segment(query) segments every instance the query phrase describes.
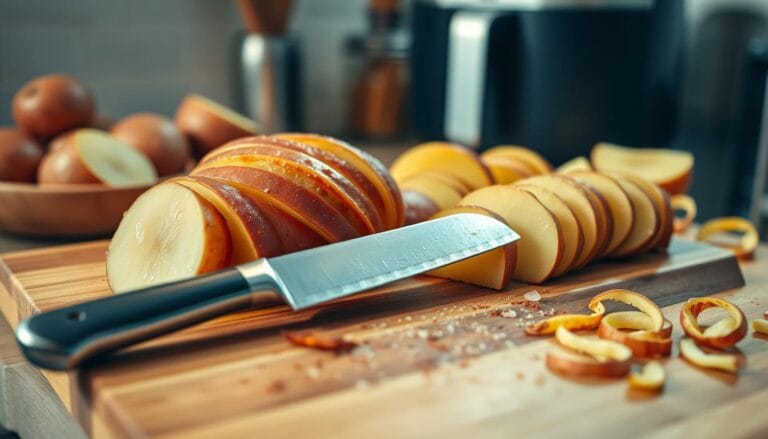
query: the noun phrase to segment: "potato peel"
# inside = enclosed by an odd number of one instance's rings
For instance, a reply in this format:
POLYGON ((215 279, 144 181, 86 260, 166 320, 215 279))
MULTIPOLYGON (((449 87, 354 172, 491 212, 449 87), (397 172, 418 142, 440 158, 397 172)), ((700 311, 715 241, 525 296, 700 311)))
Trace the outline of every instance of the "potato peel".
POLYGON ((731 249, 739 259, 752 259, 755 251, 759 243, 759 236, 754 224, 747 220, 739 217, 724 217, 714 219, 707 222, 700 228, 697 234, 696 239, 700 241, 704 241, 712 244, 731 249), (743 233, 738 246, 733 246, 712 242, 711 237, 717 234, 726 232, 739 232, 743 233))
POLYGON ((604 340, 581 336, 575 334, 566 328, 561 326, 556 330, 555 335, 556 339, 564 346, 581 353, 586 354, 600 361, 629 361, 632 357, 632 351, 627 347, 620 343, 609 340, 604 340))
POLYGON ((652 324, 647 330, 655 332, 661 331, 664 325, 664 318, 657 304, 644 295, 633 291, 621 289, 612 289, 601 293, 592 298, 588 306, 594 312, 606 312, 601 301, 608 300, 618 301, 633 306, 647 315, 650 319, 652 324))
POLYGON ((746 336, 747 328, 746 319, 742 311, 735 305, 723 299, 711 297, 689 299, 684 305, 680 313, 680 322, 685 333, 700 345, 718 349, 724 349, 734 345, 746 336), (718 307, 727 311, 730 316, 714 324, 706 331, 702 330, 697 321, 698 316, 702 311, 713 307, 718 307), (732 322, 725 319, 732 319, 732 322))
POLYGON ((631 368, 631 360, 617 361, 600 361, 589 356, 577 353, 565 348, 557 346, 547 352, 545 359, 545 363, 548 369, 563 376, 581 378, 620 378, 626 376, 629 372, 631 368))
POLYGON ((645 313, 634 311, 627 311, 607 314, 600 323, 597 335, 601 338, 622 343, 632 350, 634 356, 640 358, 648 358, 665 357, 671 355, 672 345, 671 333, 672 325, 667 319, 661 331, 650 331, 646 329, 652 324, 651 320, 645 313), (621 331, 624 329, 636 330, 631 332, 621 331))
POLYGON ((572 331, 591 330, 596 329, 604 315, 604 307, 601 313, 594 313, 590 315, 570 314, 558 315, 541 320, 525 328, 525 332, 530 335, 549 335, 554 334, 559 327, 564 327, 572 331))
POLYGON ((764 319, 757 319, 752 321, 752 327, 754 331, 763 334, 768 335, 768 320, 764 319))
POLYGON ((661 363, 657 361, 651 361, 644 365, 640 372, 633 372, 629 375, 628 380, 629 385, 631 388, 644 390, 657 391, 661 390, 665 384, 666 378, 665 370, 661 363))
POLYGON ((684 212, 684 217, 679 217, 675 216, 673 224, 673 229, 674 233, 682 233, 686 231, 697 215, 697 206, 695 200, 691 197, 685 194, 681 194, 670 197, 671 206, 674 211, 680 211, 684 212))
POLYGON ((680 355, 688 361, 698 366, 711 369, 716 369, 731 372, 735 372, 740 368, 738 357, 732 354, 719 353, 717 354, 704 352, 699 348, 694 340, 690 338, 684 338, 680 340, 680 355))

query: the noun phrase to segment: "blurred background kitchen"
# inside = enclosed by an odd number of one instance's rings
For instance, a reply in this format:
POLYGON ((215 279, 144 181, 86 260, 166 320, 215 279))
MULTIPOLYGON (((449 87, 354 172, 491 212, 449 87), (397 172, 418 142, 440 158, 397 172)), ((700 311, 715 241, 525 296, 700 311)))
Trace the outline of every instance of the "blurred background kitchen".
MULTIPOLYGON (((768 211, 764 198, 768 137, 768 115, 765 95, 768 66, 768 0, 460 1, 296 0, 285 24, 291 47, 279 49, 284 76, 272 99, 284 119, 274 121, 278 129, 297 129, 334 135, 364 145, 402 147, 423 139, 449 139, 481 148, 500 143, 521 143, 539 150, 556 164, 574 155, 587 153, 595 141, 604 140, 631 145, 679 148, 692 151, 697 159, 692 194, 698 202, 700 220, 731 213, 757 218, 768 211)), ((254 86, 243 73, 248 71, 243 39, 249 22, 235 1, 185 0, 110 2, 95 0, 0 0, 0 125, 11 125, 10 104, 14 91, 34 76, 61 71, 83 79, 92 87, 102 112, 113 118, 144 110, 172 116, 182 96, 193 91, 248 113, 268 111, 249 101, 254 86)))

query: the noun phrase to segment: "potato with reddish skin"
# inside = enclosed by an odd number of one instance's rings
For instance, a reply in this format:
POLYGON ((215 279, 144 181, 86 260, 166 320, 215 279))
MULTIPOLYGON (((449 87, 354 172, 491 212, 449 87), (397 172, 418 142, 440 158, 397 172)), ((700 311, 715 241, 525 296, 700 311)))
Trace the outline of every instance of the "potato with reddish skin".
POLYGON ((374 221, 386 226, 386 214, 384 204, 379 193, 373 183, 351 162, 334 153, 300 141, 294 141, 286 138, 271 136, 253 136, 232 141, 210 153, 201 159, 199 166, 221 158, 250 152, 259 145, 268 145, 280 147, 308 155, 323 162, 348 179, 366 199, 361 203, 372 204, 376 212, 369 212, 374 221))
POLYGON ((37 140, 44 141, 71 129, 88 126, 94 116, 95 106, 93 95, 87 86, 71 76, 59 74, 54 74, 37 78, 24 85, 14 96, 12 106, 13 117, 20 129, 37 140))
POLYGON ((329 206, 341 213, 360 235, 371 234, 382 229, 378 216, 369 200, 345 177, 323 162, 300 152, 281 148, 271 145, 252 145, 248 151, 238 155, 229 156, 207 162, 196 167, 192 174, 196 174, 207 169, 230 166, 260 169, 286 178, 321 197, 329 206))
POLYGON ((37 173, 37 169, 43 155, 42 149, 38 144, 18 130, 13 128, 0 128, 0 181, 8 181, 25 183, 34 182, 37 173))
POLYGON ((84 128, 75 131, 61 140, 62 144, 53 151, 45 155, 38 171, 38 179, 41 184, 78 184, 103 183, 112 187, 147 185, 154 183, 157 179, 157 174, 151 163, 145 156, 128 145, 99 130, 84 128))
POLYGON ((270 257, 279 255, 284 253, 284 249, 272 224, 254 203, 237 189, 218 180, 199 177, 179 177, 168 180, 188 188, 207 201, 221 214, 227 225, 233 243, 231 262, 236 265, 251 261, 261 257, 270 257))
POLYGON ((405 208, 405 225, 415 224, 427 220, 440 211, 440 209, 432 200, 422 193, 412 190, 404 189, 402 192, 402 198, 405 208))
POLYGON ((201 157, 210 151, 232 140, 242 137, 256 135, 258 128, 256 122, 218 103, 198 95, 187 95, 179 106, 176 113, 175 121, 180 130, 186 135, 197 157, 201 157))
POLYGON ((380 214, 387 229, 397 228, 404 224, 405 208, 399 188, 385 166, 377 159, 370 154, 343 141, 327 136, 305 133, 281 133, 272 136, 308 144, 336 155, 350 163, 366 176, 373 185, 378 193, 378 197, 372 194, 368 194, 375 203, 377 198, 382 202, 380 214))
POLYGON ((283 139, 272 139, 264 136, 247 138, 242 141, 236 141, 228 145, 243 145, 238 147, 227 146, 223 152, 211 154, 198 164, 197 169, 219 166, 220 163, 246 162, 245 166, 262 159, 289 162, 300 167, 322 181, 331 193, 337 195, 338 200, 331 203, 341 211, 349 214, 356 224, 361 224, 365 233, 373 233, 384 230, 379 212, 364 191, 350 179, 337 167, 338 163, 332 160, 329 162, 313 155, 314 152, 322 152, 306 145, 302 145, 283 139))
POLYGON ((101 182, 85 165, 81 159, 79 153, 72 142, 72 135, 66 136, 56 142, 50 152, 43 156, 42 160, 38 169, 37 177, 38 183, 42 185, 61 184, 100 184, 101 182))
POLYGON ((269 195, 282 209, 301 221, 324 238, 328 242, 336 242, 361 236, 340 212, 331 206, 321 197, 314 192, 284 176, 277 175, 266 170, 249 167, 237 166, 221 166, 194 171, 193 175, 197 175, 221 179, 230 184, 236 184, 238 188, 251 187, 254 191, 258 191, 269 195))
POLYGON ((159 176, 165 176, 182 172, 187 161, 190 157, 190 147, 185 137, 171 120, 163 116, 150 113, 139 113, 124 118, 112 128, 111 133, 113 137, 133 147, 148 157, 155 167, 159 176))

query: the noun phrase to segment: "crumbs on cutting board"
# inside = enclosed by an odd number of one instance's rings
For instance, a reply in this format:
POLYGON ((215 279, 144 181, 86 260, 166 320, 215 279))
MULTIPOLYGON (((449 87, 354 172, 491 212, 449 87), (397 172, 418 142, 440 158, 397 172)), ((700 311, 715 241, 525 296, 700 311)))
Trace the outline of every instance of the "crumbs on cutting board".
MULTIPOLYGON (((522 330, 536 320, 557 314, 555 308, 546 305, 538 291, 532 290, 521 296, 517 295, 502 297, 493 302, 449 305, 429 310, 360 325, 361 331, 351 331, 342 335, 329 335, 319 331, 284 332, 285 336, 293 345, 331 352, 337 354, 332 357, 323 356, 328 363, 328 367, 319 359, 312 363, 295 365, 295 369, 308 381, 342 380, 355 389, 368 389, 384 378, 415 370, 421 370, 426 377, 445 366, 456 366, 462 369, 470 367, 472 359, 486 354, 516 347, 516 342, 528 338, 522 330), (343 362, 344 366, 340 369, 337 362, 343 362), (334 370, 350 371, 337 374, 334 370)), ((269 389, 274 393, 281 391, 280 385, 274 385, 269 389)), ((543 377, 532 377, 536 385, 543 383, 543 377)), ((520 371, 517 378, 522 382, 526 376, 520 371)))

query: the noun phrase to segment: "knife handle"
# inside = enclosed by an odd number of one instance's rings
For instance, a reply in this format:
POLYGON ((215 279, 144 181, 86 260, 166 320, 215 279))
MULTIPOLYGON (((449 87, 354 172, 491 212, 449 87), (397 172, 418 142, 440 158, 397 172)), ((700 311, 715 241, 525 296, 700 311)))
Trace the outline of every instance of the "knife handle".
POLYGON ((50 311, 28 318, 19 324, 16 333, 18 345, 29 361, 39 367, 56 370, 70 369, 95 356, 112 351, 240 309, 274 304, 280 301, 279 290, 266 260, 260 260, 250 264, 264 269, 249 270, 248 281, 236 267, 201 276, 129 292, 50 311))

